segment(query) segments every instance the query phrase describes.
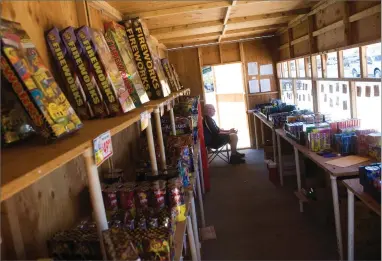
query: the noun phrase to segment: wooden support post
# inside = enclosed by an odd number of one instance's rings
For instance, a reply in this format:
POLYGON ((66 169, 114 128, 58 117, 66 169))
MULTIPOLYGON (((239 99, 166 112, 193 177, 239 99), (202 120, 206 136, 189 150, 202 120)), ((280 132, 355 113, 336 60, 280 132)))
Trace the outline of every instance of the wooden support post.
POLYGON ((86 1, 75 1, 77 14, 78 24, 80 26, 89 26, 89 19, 88 6, 88 2, 86 1))
POLYGON ((326 54, 321 55, 321 62, 322 74, 322 78, 327 78, 327 66, 326 61, 327 63, 327 56, 329 56, 325 53, 326 54))
POLYGON ((193 192, 193 190, 189 190, 188 193, 189 199, 190 197, 191 213, 190 212, 191 216, 192 225, 194 236, 195 241, 196 251, 198 258, 198 260, 201 260, 200 242, 199 239, 199 231, 196 212, 195 200, 193 192))
POLYGON ((312 54, 316 52, 317 50, 316 40, 313 35, 314 29, 315 31, 314 24, 314 17, 312 16, 308 16, 308 30, 309 42, 309 46, 310 54, 312 54))
POLYGON ((319 87, 317 81, 318 80, 312 80, 312 93, 313 105, 313 109, 315 113, 319 113, 320 112, 319 101, 318 94, 319 96, 319 87))
POLYGON ((345 1, 343 2, 344 6, 343 22, 344 26, 344 46, 348 46, 352 44, 352 39, 351 24, 349 20, 350 12, 350 7, 349 2, 345 1))
POLYGON ((146 134, 148 142, 148 146, 150 157, 152 172, 154 175, 158 175, 158 170, 156 158, 155 148, 152 129, 151 119, 148 120, 148 125, 146 129, 146 134))
POLYGON ((363 46, 359 47, 360 65, 360 74, 361 78, 368 78, 368 74, 369 74, 368 70, 367 61, 367 53, 366 46, 363 46))
POLYGON ((343 51, 341 50, 340 49, 337 53, 338 70, 338 77, 340 78, 344 78, 344 70, 343 55, 343 51))
POLYGON ((312 79, 317 79, 318 75, 317 70, 317 58, 314 54, 312 57, 311 55, 311 75, 312 79))
POLYGON ((357 118, 357 109, 356 102, 357 92, 357 88, 354 81, 349 81, 348 83, 349 85, 350 101, 351 117, 353 118, 357 118))
POLYGON ((200 70, 201 88, 200 93, 202 93, 203 102, 202 106, 203 108, 203 104, 204 106, 206 102, 205 99, 204 85, 203 78, 203 64, 202 53, 202 49, 200 48, 196 49, 198 50, 198 59, 200 70))
POLYGON ((255 148, 258 150, 260 146, 259 147, 258 131, 259 127, 257 121, 257 117, 253 112, 254 127, 255 141, 256 145, 255 143, 255 148))
POLYGON ((288 46, 289 54, 289 58, 294 58, 294 51, 292 43, 293 39, 293 33, 292 28, 288 28, 288 46))
POLYGON ((100 241, 100 245, 104 260, 106 260, 106 256, 103 241, 103 237, 102 232, 108 229, 108 225, 106 215, 105 208, 102 195, 101 188, 97 166, 95 163, 93 154, 91 148, 87 150, 82 154, 84 159, 86 167, 86 171, 88 179, 88 183, 91 200, 93 211, 93 215, 96 222, 98 234, 100 241))
MULTIPOLYGON (((249 97, 248 92, 249 94, 248 87, 248 80, 246 70, 246 62, 245 58, 244 47, 242 42, 240 42, 239 45, 240 58, 242 65, 243 80, 244 82, 243 87, 244 85, 244 93, 245 97, 244 97, 245 105, 245 109, 247 112, 250 108, 249 107, 249 97)), ((251 147, 253 147, 253 143, 254 139, 253 140, 252 126, 248 112, 246 115, 250 133, 250 141, 251 147)))
POLYGON ((163 140, 162 129, 161 125, 160 112, 159 108, 155 108, 154 110, 154 114, 156 126, 157 140, 160 150, 161 164, 162 170, 165 170, 166 168, 166 160, 164 144, 163 140))
POLYGON ((177 135, 176 131, 176 127, 174 113, 173 108, 171 108, 169 113, 170 115, 170 119, 172 131, 172 133, 175 137, 177 135))
POLYGON ((222 53, 221 44, 218 44, 219 54, 220 60, 220 64, 223 64, 223 57, 222 53))

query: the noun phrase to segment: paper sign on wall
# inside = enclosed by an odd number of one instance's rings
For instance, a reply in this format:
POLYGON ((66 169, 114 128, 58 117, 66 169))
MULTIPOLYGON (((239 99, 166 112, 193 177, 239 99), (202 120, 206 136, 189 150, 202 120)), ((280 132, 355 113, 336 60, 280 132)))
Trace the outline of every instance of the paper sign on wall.
POLYGON ((106 160, 113 155, 113 152, 112 143, 110 131, 106 131, 108 132, 103 133, 93 140, 93 150, 95 157, 95 162, 97 166, 99 166, 106 160))
POLYGON ((261 79, 260 82, 261 92, 270 92, 271 90, 271 86, 270 79, 261 79))
POLYGON ((273 75, 273 65, 271 64, 267 64, 265 65, 261 65, 260 68, 260 75, 273 75))
POLYGON ((257 62, 252 62, 248 63, 248 75, 258 75, 258 66, 257 62))
POLYGON ((249 83, 249 92, 252 93, 256 93, 260 92, 259 83, 259 81, 257 80, 250 80, 249 83))

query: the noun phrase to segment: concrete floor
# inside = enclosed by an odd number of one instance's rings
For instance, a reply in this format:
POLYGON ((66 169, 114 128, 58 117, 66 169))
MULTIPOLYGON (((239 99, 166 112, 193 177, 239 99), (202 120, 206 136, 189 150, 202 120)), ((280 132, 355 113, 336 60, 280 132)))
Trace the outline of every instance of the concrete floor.
POLYGON ((333 228, 326 226, 318 225, 304 213, 300 214, 298 202, 293 193, 293 187, 276 188, 268 179, 268 174, 264 160, 263 152, 259 150, 246 150, 246 164, 236 165, 229 165, 217 159, 210 165, 211 191, 205 195, 204 207, 207 226, 214 226, 218 239, 203 241, 202 254, 203 260, 333 260, 337 258, 335 233, 333 228))

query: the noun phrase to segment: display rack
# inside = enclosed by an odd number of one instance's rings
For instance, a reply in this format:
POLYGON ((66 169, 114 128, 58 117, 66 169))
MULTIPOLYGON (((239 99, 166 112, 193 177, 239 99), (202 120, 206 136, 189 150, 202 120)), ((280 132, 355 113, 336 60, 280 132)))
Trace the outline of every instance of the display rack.
POLYGON ((58 140, 53 143, 46 145, 39 144, 34 140, 2 151, 2 164, 1 169, 2 173, 1 188, 1 201, 7 200, 15 194, 33 184, 43 177, 48 175, 53 171, 92 148, 93 144, 93 139, 109 130, 112 136, 118 133, 139 121, 141 114, 145 112, 150 113, 154 111, 153 107, 158 106, 166 102, 171 101, 180 95, 189 93, 189 89, 185 89, 159 100, 151 101, 143 107, 134 110, 124 115, 118 117, 85 121, 82 129, 75 133, 61 140, 58 140))
MULTIPOLYGON (((104 204, 103 202, 98 170, 94 161, 93 150, 93 139, 97 137, 108 130, 112 136, 140 121, 143 113, 155 113, 157 125, 158 143, 163 154, 163 159, 162 166, 166 166, 163 139, 160 122, 159 107, 165 104, 169 104, 170 110, 173 114, 173 100, 182 95, 189 94, 189 89, 185 89, 174 93, 165 98, 159 100, 151 101, 144 106, 118 117, 87 121, 84 122, 84 127, 74 134, 50 144, 44 145, 37 140, 32 140, 28 142, 2 151, 2 172, 1 201, 5 201, 17 193, 38 181, 60 167, 79 156, 83 157, 85 163, 89 189, 94 217, 97 225, 98 233, 102 243, 102 232, 108 228, 104 204), (24 161, 20 164, 21 157, 24 161)), ((194 231, 199 231, 195 221, 189 224, 177 223, 177 230, 184 235, 186 226, 193 230, 188 232, 190 238, 192 237, 191 245, 198 254, 193 256, 193 260, 200 260, 200 248, 198 235, 194 237, 194 231), (192 225, 196 225, 195 229, 192 225), (198 249, 194 248, 198 245, 198 249)), ((153 172, 155 175, 158 169, 156 162, 155 153, 151 122, 149 119, 146 132, 149 143, 149 150, 153 172)), ((189 194, 187 203, 188 209, 192 209, 192 220, 196 220, 195 205, 193 195, 193 189, 189 194)), ((175 129, 175 123, 172 119, 171 124, 173 129, 175 129)), ((101 251, 103 252, 103 245, 101 242, 101 251)), ((199 185, 196 191, 200 191, 199 185)))

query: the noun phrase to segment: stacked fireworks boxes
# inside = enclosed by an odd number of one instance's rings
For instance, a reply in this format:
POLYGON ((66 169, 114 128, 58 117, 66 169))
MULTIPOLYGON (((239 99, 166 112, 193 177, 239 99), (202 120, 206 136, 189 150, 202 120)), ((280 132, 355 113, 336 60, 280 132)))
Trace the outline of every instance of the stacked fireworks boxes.
POLYGON ((17 96, 37 131, 44 137, 52 140, 58 138, 75 131, 81 127, 82 123, 56 82, 51 73, 44 64, 33 43, 27 33, 23 29, 20 24, 1 19, 0 33, 1 41, 1 70, 4 77, 12 88, 12 92, 17 96))
MULTIPOLYGON (((158 56, 150 38, 148 31, 139 19, 131 19, 124 22, 127 35, 133 54, 134 59, 138 69, 142 82, 150 100, 166 97, 171 93, 170 86, 166 77, 159 57, 158 56)), ((176 89, 171 90, 176 92, 176 89)))
POLYGON ((103 35, 100 31, 84 26, 75 30, 71 26, 59 32, 57 28, 53 28, 47 33, 46 38, 52 54, 65 81, 68 91, 73 97, 73 101, 77 106, 77 110, 82 109, 79 105, 81 105, 87 109, 83 114, 85 118, 99 118, 121 114, 129 111, 141 105, 141 103, 134 103, 133 98, 136 98, 136 91, 131 87, 130 82, 124 79, 114 59, 107 43, 103 35), (76 82, 76 87, 72 82, 76 82))
POLYGON ((367 166, 363 166, 359 167, 360 182, 361 184, 364 188, 364 192, 369 193, 375 199, 379 202, 381 201, 381 164, 379 163, 374 163, 372 164, 367 166))

